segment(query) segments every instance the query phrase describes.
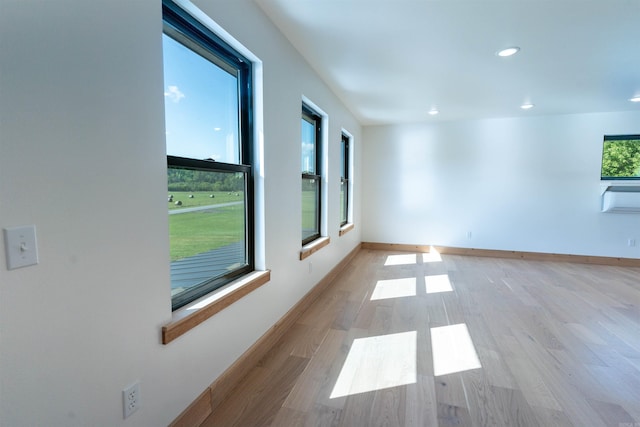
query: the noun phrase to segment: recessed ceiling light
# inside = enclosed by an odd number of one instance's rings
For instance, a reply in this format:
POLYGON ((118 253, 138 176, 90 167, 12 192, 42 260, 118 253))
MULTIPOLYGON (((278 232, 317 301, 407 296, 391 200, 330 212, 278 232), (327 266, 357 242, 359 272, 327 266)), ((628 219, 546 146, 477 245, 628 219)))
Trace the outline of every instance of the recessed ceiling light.
POLYGON ((634 102, 640 102, 640 96, 635 96, 631 98, 630 97, 629 101, 634 102))
POLYGON ((438 110, 434 108, 435 109, 431 109, 428 113, 430 115, 435 115, 439 114, 439 110, 438 110))
POLYGON ((534 107, 534 104, 529 103, 525 103, 520 106, 521 109, 526 110, 530 109, 534 107))
POLYGON ((520 48, 515 46, 511 47, 498 51, 496 54, 501 57, 508 57, 513 55, 519 52, 520 48))

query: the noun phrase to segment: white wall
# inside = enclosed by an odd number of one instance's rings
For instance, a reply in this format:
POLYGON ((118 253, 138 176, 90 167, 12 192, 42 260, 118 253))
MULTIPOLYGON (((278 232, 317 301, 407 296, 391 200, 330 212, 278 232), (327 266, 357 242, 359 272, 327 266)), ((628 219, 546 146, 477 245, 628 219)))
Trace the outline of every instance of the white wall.
POLYGON ((160 0, 58 1, 0 0, 0 228, 29 224, 37 226, 40 265, 6 271, 3 246, 0 250, 0 426, 161 426, 167 424, 361 241, 359 184, 355 188, 355 230, 339 238, 339 146, 342 127, 353 134, 356 146, 354 179, 359 182, 361 130, 357 122, 250 0, 202 0, 195 3, 264 62, 264 139, 266 267, 272 270, 272 281, 167 346, 160 344, 160 327, 170 320, 168 221, 166 211, 166 193, 160 0), (303 94, 329 114, 329 232, 331 244, 304 261, 300 262, 300 109, 303 94), (142 409, 126 420, 122 419, 121 389, 138 379, 141 383, 142 409))
POLYGON ((461 122, 370 127, 364 129, 363 176, 364 187, 363 216, 363 241, 440 245, 459 247, 639 258, 640 247, 628 247, 627 238, 640 239, 640 215, 600 213, 600 168, 603 134, 637 134, 640 130, 640 113, 628 112, 485 120, 461 122))

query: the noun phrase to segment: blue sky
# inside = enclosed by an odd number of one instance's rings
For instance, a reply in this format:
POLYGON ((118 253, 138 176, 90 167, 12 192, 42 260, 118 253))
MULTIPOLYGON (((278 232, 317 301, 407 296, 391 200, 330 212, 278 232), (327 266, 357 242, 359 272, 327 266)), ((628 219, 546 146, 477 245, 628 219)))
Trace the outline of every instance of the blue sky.
POLYGON ((301 158, 301 170, 304 172, 315 174, 320 172, 315 170, 315 128, 313 124, 303 119, 302 118, 301 123, 302 155, 301 158))
POLYGON ((176 156, 200 159, 212 158, 217 161, 229 163, 238 163, 238 129, 237 78, 206 59, 190 50, 166 35, 163 35, 165 114, 167 154, 176 156))

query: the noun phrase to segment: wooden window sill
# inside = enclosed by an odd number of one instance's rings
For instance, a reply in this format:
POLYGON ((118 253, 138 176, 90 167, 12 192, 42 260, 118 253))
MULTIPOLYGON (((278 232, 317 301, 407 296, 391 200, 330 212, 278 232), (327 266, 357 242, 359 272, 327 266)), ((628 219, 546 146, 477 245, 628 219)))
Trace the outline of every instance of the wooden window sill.
POLYGON ((170 323, 162 327, 162 343, 167 344, 190 330, 259 287, 266 283, 270 280, 270 270, 263 271, 255 271, 242 277, 215 291, 173 312, 173 316, 170 323))
POLYGON ((342 226, 341 227, 339 231, 339 236, 341 236, 354 229, 354 224, 352 223, 348 223, 342 226))
POLYGON ((300 255, 300 261, 308 257, 322 248, 326 246, 330 243, 330 238, 327 236, 321 237, 306 245, 301 248, 300 255))

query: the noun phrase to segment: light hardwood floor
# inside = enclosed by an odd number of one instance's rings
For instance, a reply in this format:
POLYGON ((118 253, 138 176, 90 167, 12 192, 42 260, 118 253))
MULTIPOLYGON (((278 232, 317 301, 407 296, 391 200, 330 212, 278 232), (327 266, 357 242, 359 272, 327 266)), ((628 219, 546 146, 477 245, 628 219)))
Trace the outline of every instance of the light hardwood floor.
POLYGON ((513 426, 640 427, 640 268, 618 267, 449 255, 361 250, 337 279, 246 377, 202 425, 209 426, 513 426))

